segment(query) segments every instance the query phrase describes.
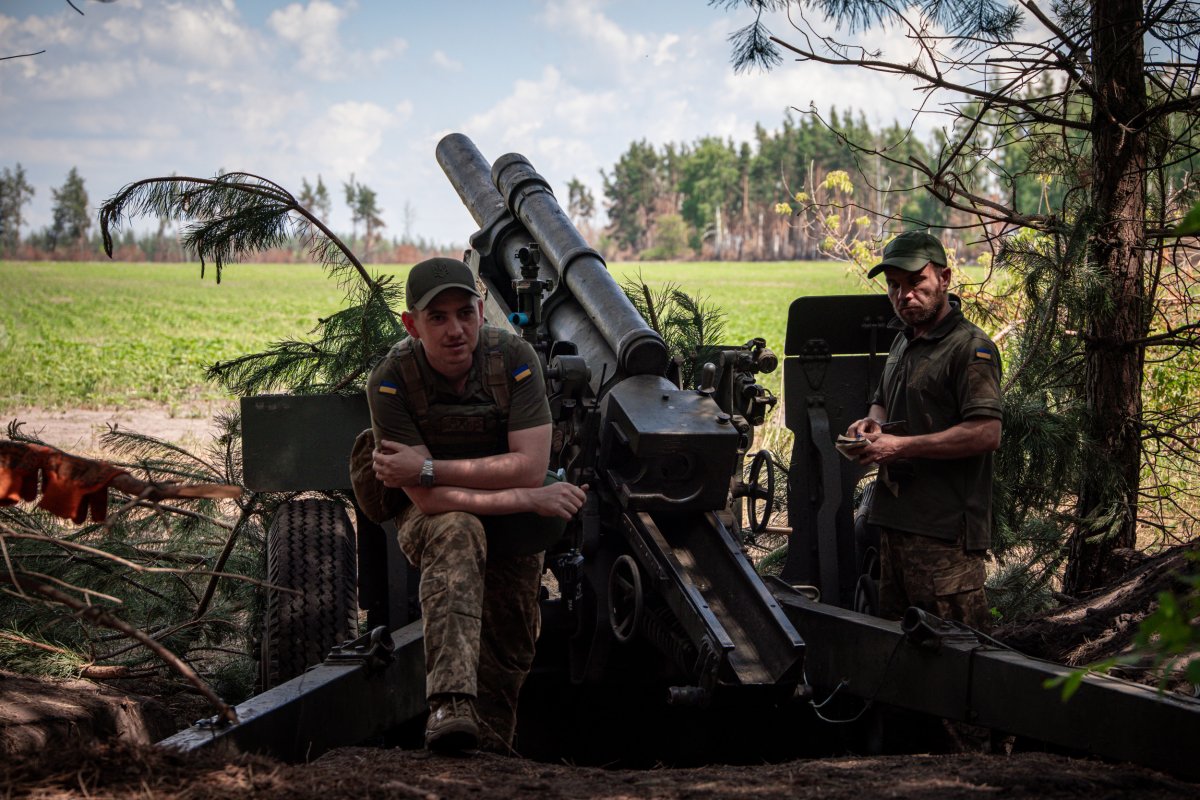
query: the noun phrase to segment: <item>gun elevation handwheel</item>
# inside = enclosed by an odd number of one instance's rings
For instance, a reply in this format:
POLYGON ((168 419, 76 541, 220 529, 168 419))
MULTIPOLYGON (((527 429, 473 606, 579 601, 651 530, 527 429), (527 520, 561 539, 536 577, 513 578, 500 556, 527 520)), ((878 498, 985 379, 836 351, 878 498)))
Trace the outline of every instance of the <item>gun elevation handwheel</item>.
POLYGON ((767 529, 774 503, 775 479, 774 461, 769 451, 764 449, 757 452, 751 462, 749 478, 746 488, 746 506, 751 533, 760 534, 767 529), (765 486, 762 481, 765 467, 765 486))
POLYGON ((639 568, 636 561, 630 555, 622 555, 616 559, 610 572, 609 583, 609 621, 615 638, 622 643, 628 642, 635 634, 638 629, 644 605, 643 591, 639 568))

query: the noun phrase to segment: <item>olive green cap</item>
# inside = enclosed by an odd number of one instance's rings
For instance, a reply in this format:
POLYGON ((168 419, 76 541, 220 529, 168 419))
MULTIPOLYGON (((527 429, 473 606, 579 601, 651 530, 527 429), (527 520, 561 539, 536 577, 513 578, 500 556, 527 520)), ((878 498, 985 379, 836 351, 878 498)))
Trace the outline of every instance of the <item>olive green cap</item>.
POLYGON ((481 297, 473 274, 469 266, 461 260, 443 257, 437 257, 420 262, 412 267, 407 277, 405 295, 408 310, 422 310, 442 291, 453 288, 463 289, 476 297, 481 297))
POLYGON ((882 260, 868 272, 868 278, 872 278, 887 267, 893 267, 910 272, 920 271, 930 262, 944 268, 947 264, 944 248, 937 238, 924 231, 908 231, 897 236, 884 247, 882 260))

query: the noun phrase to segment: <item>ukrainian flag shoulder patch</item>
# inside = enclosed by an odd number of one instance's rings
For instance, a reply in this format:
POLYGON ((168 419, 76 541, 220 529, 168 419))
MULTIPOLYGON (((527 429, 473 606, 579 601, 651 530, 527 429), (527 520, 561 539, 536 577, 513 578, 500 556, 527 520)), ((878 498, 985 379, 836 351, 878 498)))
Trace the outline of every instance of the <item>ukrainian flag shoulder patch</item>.
POLYGON ((384 380, 380 382, 377 389, 378 393, 393 395, 397 394, 398 390, 397 384, 391 381, 384 380))
POLYGON ((522 364, 512 371, 512 375, 514 379, 518 383, 532 376, 532 372, 527 364, 522 364))
POLYGON ((993 358, 992 352, 986 348, 976 348, 974 354, 977 359, 981 359, 991 361, 993 358))

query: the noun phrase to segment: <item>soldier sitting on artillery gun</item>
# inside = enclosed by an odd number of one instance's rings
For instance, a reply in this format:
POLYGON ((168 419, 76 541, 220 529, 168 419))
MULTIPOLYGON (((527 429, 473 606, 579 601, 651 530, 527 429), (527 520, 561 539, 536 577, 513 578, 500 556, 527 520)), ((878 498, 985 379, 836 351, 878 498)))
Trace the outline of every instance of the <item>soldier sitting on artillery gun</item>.
POLYGON ((431 707, 425 735, 427 748, 444 752, 485 748, 509 753, 514 735, 518 694, 531 665, 539 626, 538 599, 544 549, 560 537, 566 523, 584 503, 586 489, 555 480, 547 471, 551 444, 551 416, 537 354, 525 340, 483 324, 483 302, 470 268, 461 261, 437 257, 414 265, 407 279, 404 324, 409 335, 372 372, 367 387, 375 438, 374 471, 385 486, 402 488, 413 503, 397 519, 401 550, 420 573, 419 597, 423 616, 427 696, 431 707))
POLYGON ((903 327, 893 344, 867 417, 850 424, 846 435, 868 440, 856 453, 860 464, 880 464, 880 473, 874 488, 869 521, 881 527, 880 616, 898 620, 909 606, 986 630, 990 617, 984 589, 986 551, 990 545, 992 457, 1001 440, 1000 358, 995 345, 981 329, 966 320, 948 289, 951 274, 941 242, 927 232, 912 231, 899 235, 886 246, 882 260, 867 276, 885 273, 889 300, 903 327), (889 425, 904 428, 904 436, 887 432, 889 425))

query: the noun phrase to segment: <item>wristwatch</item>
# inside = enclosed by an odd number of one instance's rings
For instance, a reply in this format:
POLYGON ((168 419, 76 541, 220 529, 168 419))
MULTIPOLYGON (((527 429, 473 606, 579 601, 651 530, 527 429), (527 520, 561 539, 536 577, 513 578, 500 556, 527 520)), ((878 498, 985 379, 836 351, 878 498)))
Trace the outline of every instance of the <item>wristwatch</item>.
POLYGON ((433 486, 435 481, 432 458, 425 458, 419 474, 419 482, 420 486, 428 488, 433 486))

